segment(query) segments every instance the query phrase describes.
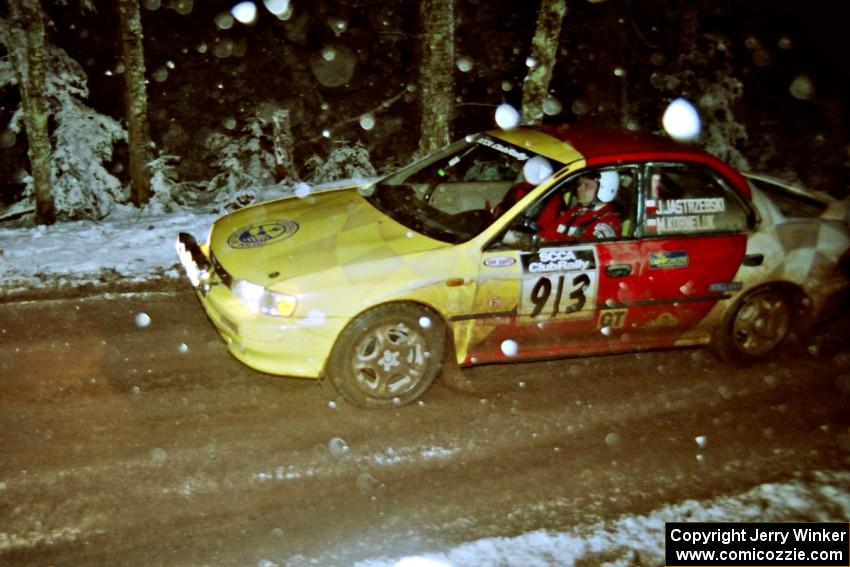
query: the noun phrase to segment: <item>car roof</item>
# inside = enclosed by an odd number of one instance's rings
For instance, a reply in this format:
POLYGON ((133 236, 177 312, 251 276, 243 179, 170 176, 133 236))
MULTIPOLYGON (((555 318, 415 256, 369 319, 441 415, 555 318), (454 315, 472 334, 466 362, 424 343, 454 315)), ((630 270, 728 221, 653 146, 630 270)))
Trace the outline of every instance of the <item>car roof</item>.
POLYGON ((511 130, 495 130, 487 133, 521 147, 526 147, 557 161, 568 163, 583 158, 589 167, 631 161, 684 161, 706 165, 718 172, 744 196, 750 198, 749 186, 745 178, 734 168, 710 154, 696 147, 677 142, 669 138, 647 133, 588 126, 565 125, 557 126, 524 127, 511 130), (541 139, 550 141, 545 144, 541 139))

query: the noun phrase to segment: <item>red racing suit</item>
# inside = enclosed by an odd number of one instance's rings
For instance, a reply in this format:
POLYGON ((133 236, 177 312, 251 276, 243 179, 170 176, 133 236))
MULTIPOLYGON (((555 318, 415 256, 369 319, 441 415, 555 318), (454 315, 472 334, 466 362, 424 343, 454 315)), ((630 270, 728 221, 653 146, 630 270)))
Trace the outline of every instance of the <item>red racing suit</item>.
POLYGON ((576 204, 563 211, 560 209, 562 200, 559 196, 547 203, 539 214, 536 221, 540 227, 539 234, 545 241, 565 241, 615 238, 621 235, 622 225, 620 217, 610 203, 598 203, 586 207, 576 204))

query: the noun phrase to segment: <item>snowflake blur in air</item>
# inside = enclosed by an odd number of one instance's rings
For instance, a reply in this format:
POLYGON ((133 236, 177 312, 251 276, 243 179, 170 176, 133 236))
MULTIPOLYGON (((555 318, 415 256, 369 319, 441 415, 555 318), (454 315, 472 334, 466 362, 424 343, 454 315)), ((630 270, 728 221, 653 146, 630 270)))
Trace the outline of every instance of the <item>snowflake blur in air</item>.
POLYGON ((510 339, 506 339, 501 344, 501 350, 504 355, 509 357, 513 357, 517 355, 518 351, 518 345, 516 341, 510 339))
POLYGON ((231 9, 231 13, 235 19, 244 24, 251 24, 255 22, 257 17, 257 8, 253 1, 245 1, 237 4, 231 9))
POLYGON ((523 172, 524 180, 528 183, 535 186, 546 180, 553 172, 553 168, 549 160, 541 156, 535 156, 526 161, 523 167, 523 172))
POLYGON ((338 37, 348 29, 348 24, 346 20, 342 18, 330 18, 326 21, 328 25, 335 35, 338 37))
POLYGON ((466 73, 472 70, 474 66, 474 62, 471 58, 466 56, 458 57, 456 64, 458 69, 462 72, 466 73))
POLYGON ((291 14, 291 6, 289 0, 264 0, 265 8, 271 13, 281 19, 287 19, 291 14))
POLYGON ((520 116, 518 111, 514 107, 507 103, 503 103, 497 107, 495 114, 495 121, 500 128, 507 129, 511 129, 517 127, 520 122, 520 116))
POLYGON ((234 20, 230 13, 222 12, 217 15, 214 19, 215 24, 219 29, 224 30, 230 29, 234 25, 234 20))
POLYGON ((194 0, 176 0, 175 2, 171 3, 169 7, 179 14, 183 15, 187 15, 191 13, 193 9, 194 5, 194 0))
POLYGON ((5 148, 10 148, 14 146, 17 142, 17 136, 15 132, 10 129, 5 129, 0 136, 0 147, 5 148))
POLYGON ((590 109, 588 103, 581 99, 577 99, 572 102, 571 109, 573 113, 580 116, 588 113, 590 109))
POLYGON ((692 140, 699 136, 701 129, 701 123, 698 111, 690 102, 683 98, 678 98, 671 102, 664 113, 662 121, 665 130, 673 139, 685 141, 692 140))
POLYGON ((135 322, 138 327, 143 328, 149 326, 151 322, 150 316, 146 313, 138 313, 135 317, 135 322))
POLYGON ((810 100, 814 95, 814 84, 808 76, 804 74, 799 74, 792 82, 789 88, 789 91, 793 97, 799 100, 810 100))
POLYGON ((349 446, 345 441, 345 440, 339 437, 334 437, 329 441, 328 448, 329 452, 333 457, 338 458, 346 455, 350 450, 349 446))
POLYGON ((555 96, 550 95, 543 101, 543 111, 545 115, 551 116, 555 116, 561 113, 563 108, 561 103, 555 96))
POLYGON ((368 131, 374 128, 375 124, 375 118, 372 113, 368 113, 361 116, 359 121, 361 128, 368 131))

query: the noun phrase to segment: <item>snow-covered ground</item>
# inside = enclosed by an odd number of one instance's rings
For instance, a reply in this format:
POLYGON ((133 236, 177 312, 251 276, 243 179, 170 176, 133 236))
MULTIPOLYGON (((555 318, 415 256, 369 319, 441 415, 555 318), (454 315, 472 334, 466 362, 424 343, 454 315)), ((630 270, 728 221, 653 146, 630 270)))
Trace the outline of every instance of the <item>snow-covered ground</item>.
MULTIPOLYGON (((800 521, 823 522, 846 522, 850 517, 850 472, 816 472, 803 479, 782 483, 763 484, 739 495, 703 501, 691 500, 663 507, 646 515, 620 517, 613 521, 585 526, 563 532, 536 531, 510 538, 489 538, 467 543, 440 552, 400 558, 380 558, 358 562, 355 567, 503 567, 507 566, 544 567, 573 565, 578 563, 616 566, 639 565, 664 565, 664 523, 669 521, 708 522, 783 522, 800 521)), ((276 564, 269 561, 266 567, 271 567, 276 564)))
POLYGON ((204 239, 216 215, 181 212, 164 215, 121 215, 99 222, 86 221, 66 222, 31 228, 0 228, 0 271, 3 275, 0 296, 32 288, 74 286, 120 280, 131 282, 140 282, 159 277, 179 278, 174 244, 178 232, 185 231, 204 239))
MULTIPOLYGON (((60 222, 50 226, 14 227, 12 223, 0 223, 0 297, 32 289, 73 287, 111 283, 139 283, 154 279, 181 277, 174 245, 179 232, 190 232, 200 241, 206 241, 211 223, 224 212, 212 205, 165 214, 154 214, 129 207, 117 207, 114 213, 100 221, 60 222)), ((253 188, 245 191, 256 195, 258 202, 291 195, 302 197, 310 194, 363 184, 370 180, 363 178, 352 178, 311 186, 304 183, 284 188, 274 186, 253 188)))

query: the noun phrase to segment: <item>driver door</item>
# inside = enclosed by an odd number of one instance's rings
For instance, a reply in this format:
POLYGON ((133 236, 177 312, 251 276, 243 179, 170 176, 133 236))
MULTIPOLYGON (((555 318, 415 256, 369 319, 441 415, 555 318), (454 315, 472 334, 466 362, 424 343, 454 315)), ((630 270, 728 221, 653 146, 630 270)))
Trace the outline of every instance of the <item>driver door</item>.
MULTIPOLYGON (((617 209, 622 212, 624 232, 611 239, 561 242, 541 242, 530 237, 520 239, 521 244, 509 245, 504 237, 483 252, 473 310, 474 322, 469 351, 469 363, 503 360, 512 356, 519 358, 542 358, 567 354, 616 349, 628 341, 629 308, 641 269, 639 241, 632 239, 635 213, 638 169, 621 165, 617 170, 623 181, 617 209)), ((545 202, 568 189, 573 177, 556 187, 539 202, 517 215, 516 227, 525 218, 532 218, 545 202)))

